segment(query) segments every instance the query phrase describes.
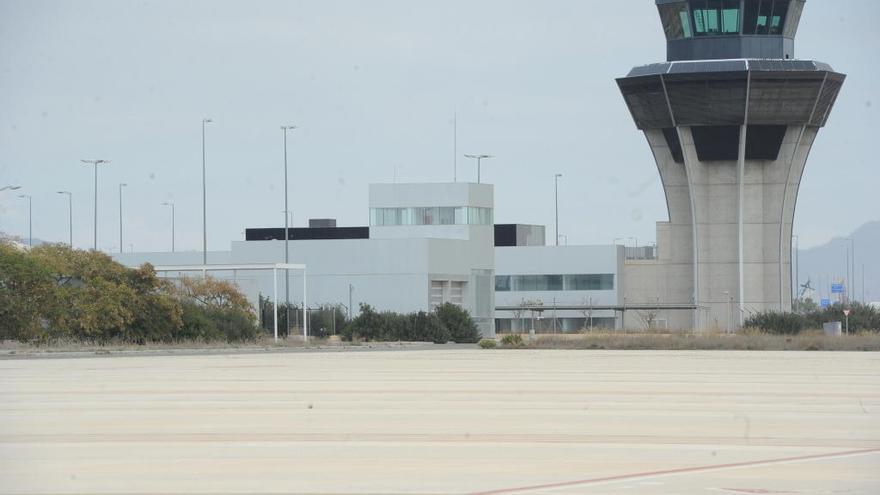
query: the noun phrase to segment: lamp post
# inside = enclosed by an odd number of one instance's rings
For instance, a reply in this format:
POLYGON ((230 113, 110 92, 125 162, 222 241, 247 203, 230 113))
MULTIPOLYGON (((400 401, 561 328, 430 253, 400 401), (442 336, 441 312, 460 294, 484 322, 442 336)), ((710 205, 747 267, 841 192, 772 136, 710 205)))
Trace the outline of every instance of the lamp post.
POLYGON ((68 191, 59 191, 56 193, 66 195, 68 196, 69 210, 69 245, 72 250, 72 193, 68 191))
POLYGON ((172 253, 176 252, 175 251, 175 206, 173 202, 164 202, 160 205, 166 206, 170 206, 171 210, 171 239, 172 253))
POLYGON ((206 124, 214 122, 209 118, 203 118, 201 127, 202 135, 202 170, 203 202, 203 266, 207 266, 207 246, 206 223, 207 219, 206 212, 206 143, 205 134, 206 124))
MULTIPOLYGON (((284 182, 284 210, 285 214, 284 245, 285 254, 284 259, 285 263, 289 263, 289 222, 288 187, 288 171, 287 142, 288 132, 296 129, 297 127, 292 125, 280 126, 283 133, 284 182)), ((291 327, 290 319, 289 270, 285 269, 285 286, 286 322, 288 335, 291 327)))
POLYGON ((111 160, 97 159, 90 160, 81 160, 82 163, 86 164, 90 164, 94 166, 94 235, 93 250, 97 251, 97 214, 98 196, 97 192, 98 176, 98 165, 105 164, 109 164, 111 160))
POLYGON ((799 292, 799 245, 799 235, 794 235, 793 233, 792 237, 794 241, 794 256, 795 266, 794 270, 795 281, 793 297, 793 309, 796 314, 799 309, 799 301, 800 297, 799 292))
POLYGON ((348 313, 348 317, 349 323, 352 319, 353 308, 352 303, 352 297, 354 289, 353 284, 349 284, 349 298, 348 313))
POLYGON ((731 316, 732 318, 731 308, 732 298, 729 291, 726 290, 722 292, 725 296, 727 304, 727 334, 731 333, 731 316))
POLYGON ((123 229, 122 196, 122 192, 123 188, 127 187, 127 183, 120 183, 119 186, 119 249, 121 254, 123 251, 123 229))
POLYGON ((559 219, 558 196, 558 181, 562 176, 562 174, 556 173, 554 176, 555 207, 555 226, 556 242, 556 246, 559 246, 559 219))
POLYGON ((472 159, 476 159, 477 163, 477 184, 481 183, 481 161, 484 159, 490 159, 495 157, 487 154, 465 154, 464 156, 472 159))
POLYGON ((850 293, 851 289, 851 285, 854 285, 853 280, 855 276, 854 249, 854 239, 849 237, 842 239, 850 243, 849 249, 846 252, 847 265, 846 268, 846 280, 845 291, 847 303, 851 301, 850 293))
POLYGON ((17 197, 22 198, 27 198, 29 207, 29 241, 28 243, 29 247, 32 247, 32 240, 33 242, 32 233, 32 195, 21 194, 17 197))
POLYGON ((0 192, 8 190, 16 190, 21 189, 21 186, 16 186, 8 185, 10 186, 5 186, 1 188, 0 187, 0 192))

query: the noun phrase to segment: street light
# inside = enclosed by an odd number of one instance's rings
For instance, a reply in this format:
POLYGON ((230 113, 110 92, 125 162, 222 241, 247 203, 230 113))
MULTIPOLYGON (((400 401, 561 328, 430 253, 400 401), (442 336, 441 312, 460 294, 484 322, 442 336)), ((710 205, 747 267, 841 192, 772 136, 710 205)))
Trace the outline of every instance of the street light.
MULTIPOLYGON (((284 246, 285 254, 284 259, 285 263, 289 263, 289 215, 290 213, 288 203, 288 170, 287 147, 287 142, 288 132, 298 128, 293 125, 280 126, 283 133, 284 182, 284 206, 285 218, 284 241, 284 246)), ((291 326, 289 317, 290 313, 289 275, 289 270, 285 269, 285 292, 286 314, 287 330, 289 335, 291 326)))
POLYGON ((29 244, 28 242, 29 247, 32 247, 32 240, 33 242, 32 233, 32 198, 30 195, 22 194, 17 197, 22 198, 27 198, 29 205, 29 244))
POLYGON ((123 225, 122 202, 122 189, 128 185, 125 183, 120 183, 119 186, 119 249, 121 254, 123 251, 123 225))
POLYGON ((483 154, 465 154, 464 156, 472 159, 476 159, 477 163, 477 183, 479 184, 481 181, 481 161, 484 159, 490 159, 495 157, 493 155, 483 154))
POLYGON ((562 174, 557 173, 554 175, 555 197, 555 224, 556 242, 556 246, 559 246, 559 220, 558 197, 558 179, 562 177, 562 174))
POLYGON ((732 316, 731 309, 732 298, 729 291, 726 290, 722 292, 725 295, 727 304, 727 334, 731 333, 731 320, 732 316))
POLYGON ((57 191, 57 195, 58 194, 68 195, 69 209, 69 245, 72 250, 72 193, 68 191, 57 191))
POLYGON ((16 186, 8 185, 10 186, 5 186, 1 188, 0 187, 0 192, 8 190, 16 190, 21 189, 21 186, 16 186))
POLYGON ((846 254, 846 279, 845 290, 846 302, 850 303, 851 285, 853 284, 854 272, 854 238, 843 238, 842 241, 851 243, 849 247, 845 252, 846 254), (852 256, 850 255, 852 250, 852 256))
POLYGON ((172 215, 171 216, 172 221, 171 224, 171 233, 172 253, 176 252, 175 251, 175 207, 173 202, 164 202, 160 205, 166 206, 170 206, 172 215))
POLYGON ((97 207, 98 203, 97 198, 98 198, 97 189, 98 165, 103 164, 109 164, 111 160, 97 159, 90 160, 79 160, 85 164, 90 164, 94 166, 94 238, 93 249, 97 252, 97 207))
POLYGON ((214 122, 209 118, 202 118, 202 159, 203 164, 202 171, 203 199, 203 266, 207 266, 207 247, 206 224, 206 149, 205 132, 206 124, 214 122))
POLYGON ((799 313, 800 296, 799 291, 800 287, 799 282, 799 235, 794 235, 793 233, 792 237, 794 241, 794 251, 795 269, 794 267, 795 280, 793 304, 793 308, 795 313, 799 313))

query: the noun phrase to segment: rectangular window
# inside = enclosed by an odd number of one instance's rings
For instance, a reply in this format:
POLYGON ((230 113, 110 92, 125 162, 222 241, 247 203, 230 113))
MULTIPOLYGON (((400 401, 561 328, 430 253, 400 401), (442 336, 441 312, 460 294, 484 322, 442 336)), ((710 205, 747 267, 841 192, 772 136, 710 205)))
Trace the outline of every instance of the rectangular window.
POLYGON ((519 292, 542 291, 581 291, 614 290, 614 274, 578 274, 576 275, 528 275, 496 276, 496 291, 506 292, 510 291, 519 292))
POLYGON ((388 226, 411 225, 417 226, 432 225, 493 225, 493 209, 489 208, 463 207, 412 207, 408 208, 370 208, 370 226, 388 226))
POLYGON ((776 34, 782 34, 785 20, 789 8, 790 0, 745 0, 745 12, 743 24, 743 34, 755 34, 759 35, 776 34))
POLYGON ((722 30, 724 34, 738 34, 739 32, 740 0, 724 0, 723 4, 722 19, 722 30))
POLYGON ((439 225, 455 225, 455 208, 449 207, 440 207, 439 210, 439 225))
POLYGON ((687 5, 686 1, 682 0, 681 2, 672 4, 666 4, 658 6, 662 22, 667 40, 673 40, 692 37, 688 15, 687 5))
POLYGON ((728 34, 739 34, 740 0, 690 0, 691 11, 693 16, 694 31, 697 36, 728 34))

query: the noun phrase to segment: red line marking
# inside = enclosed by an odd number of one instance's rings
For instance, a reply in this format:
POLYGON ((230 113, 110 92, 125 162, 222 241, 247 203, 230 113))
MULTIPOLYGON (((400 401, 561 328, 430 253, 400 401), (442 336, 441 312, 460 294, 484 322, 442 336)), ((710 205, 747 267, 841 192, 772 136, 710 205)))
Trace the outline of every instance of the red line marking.
POLYGON ((772 459, 693 467, 635 473, 553 483, 512 488, 506 488, 472 493, 469 495, 501 495, 519 492, 558 488, 580 485, 584 485, 666 475, 700 472, 707 471, 740 467, 747 467, 785 462, 809 460, 880 452, 880 448, 854 450, 823 454, 818 454, 772 459))

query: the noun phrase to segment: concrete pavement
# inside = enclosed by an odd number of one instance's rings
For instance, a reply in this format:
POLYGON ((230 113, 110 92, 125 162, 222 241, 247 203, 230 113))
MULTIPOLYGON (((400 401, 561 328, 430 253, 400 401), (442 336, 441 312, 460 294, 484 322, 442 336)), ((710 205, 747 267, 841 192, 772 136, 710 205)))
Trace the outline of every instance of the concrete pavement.
POLYGON ((674 352, 485 350, 454 349, 434 351, 300 353, 0 361, 0 493, 541 493, 733 493, 880 493, 880 355, 871 353, 674 352))

